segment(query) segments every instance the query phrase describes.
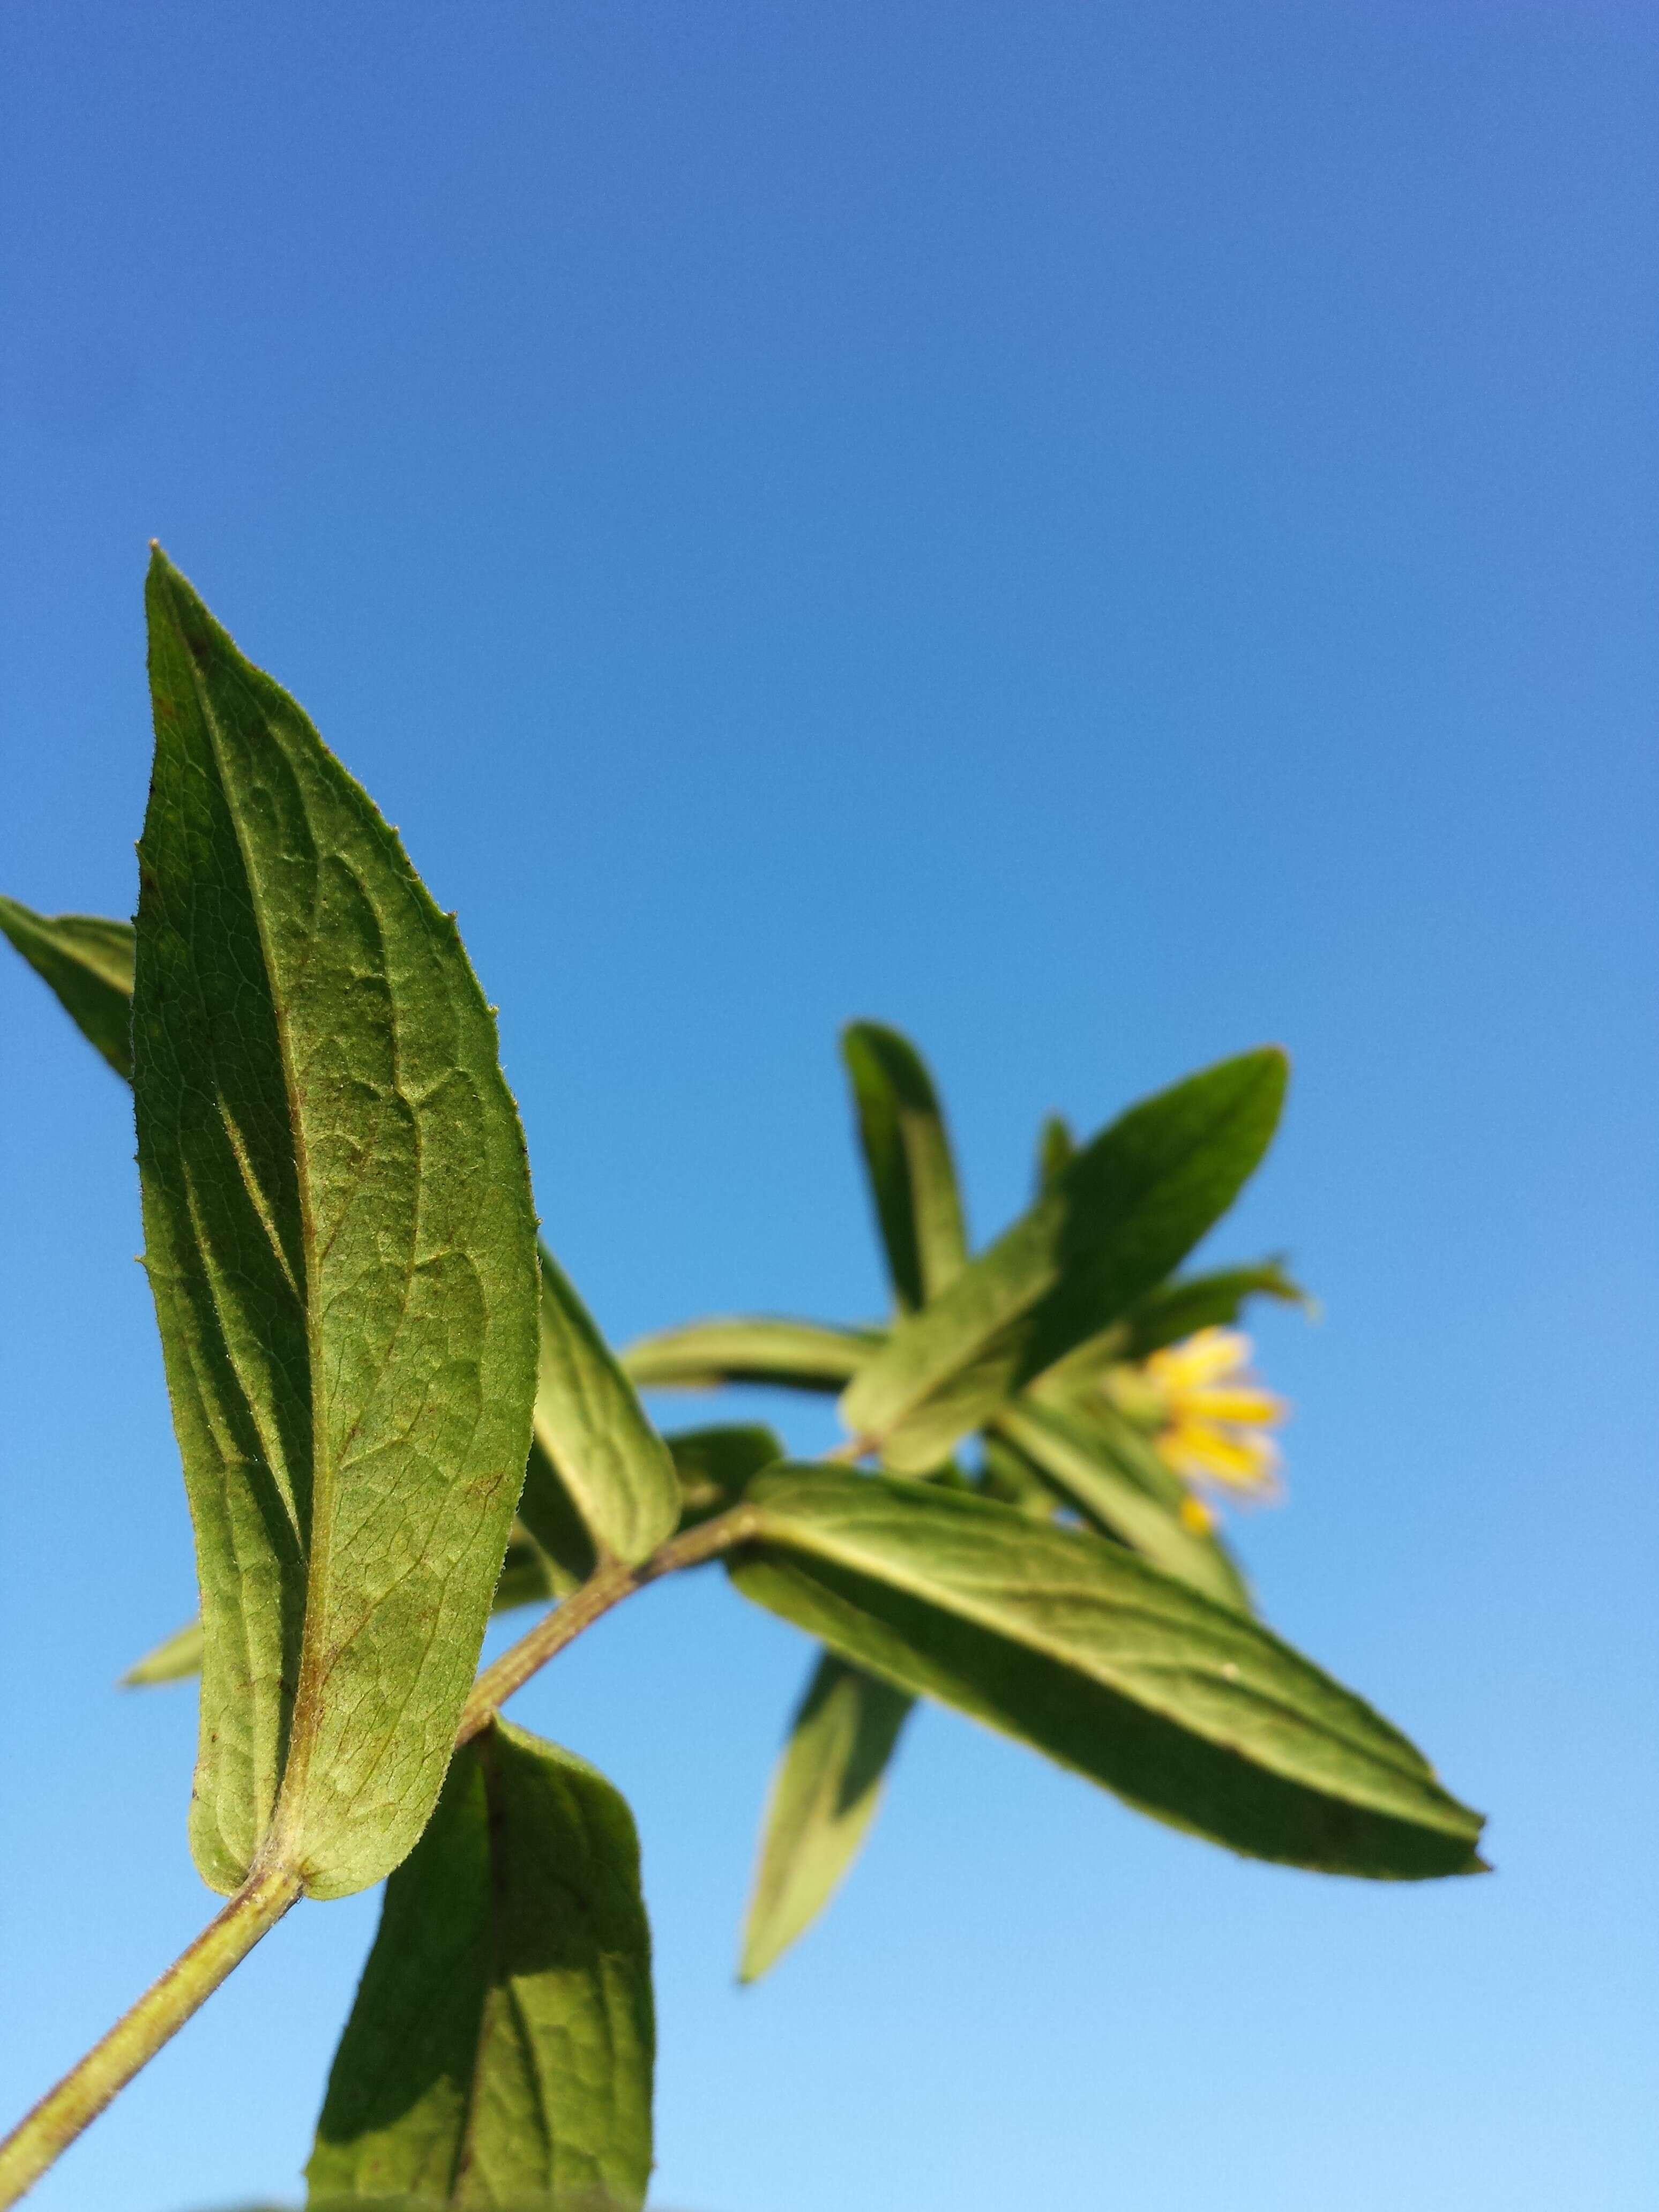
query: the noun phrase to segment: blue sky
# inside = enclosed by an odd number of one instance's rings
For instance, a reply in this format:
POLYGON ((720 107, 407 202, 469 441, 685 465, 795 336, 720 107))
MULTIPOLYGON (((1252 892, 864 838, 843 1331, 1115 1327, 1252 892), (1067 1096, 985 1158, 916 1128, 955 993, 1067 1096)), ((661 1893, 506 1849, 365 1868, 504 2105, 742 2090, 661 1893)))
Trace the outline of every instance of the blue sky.
MULTIPOLYGON (((1213 1250, 1290 1249, 1325 1313, 1261 1327, 1264 1366, 1296 1402, 1287 1507, 1240 1532, 1270 1619, 1407 1728, 1492 1822, 1489 1881, 1375 1889, 1244 1864, 1158 1828, 950 1715, 915 1726, 875 1840, 831 1917, 757 1991, 731 1984, 756 1814, 805 1648, 705 1575, 640 1599, 536 1682, 514 1712, 602 1764, 637 1808, 659 1957, 660 2204, 694 2212, 1003 2212, 1003 2207, 1646 2212, 1656 2195, 1655 1093, 1656 312, 1659 23, 1635 5, 745 4, 14 3, 0 15, 0 422, 5 487, 0 887, 41 907, 129 912, 148 762, 139 585, 154 535, 371 788, 465 933, 501 1020, 550 1237, 612 1335, 745 1304, 857 1317, 883 1302, 834 1050, 841 1020, 877 1014, 913 1032, 945 1085, 979 1235, 1023 1203, 1038 1116, 1060 1107, 1082 1125, 1223 1052, 1276 1038, 1297 1063, 1281 1143, 1213 1250)), ((197 1929, 209 1907, 185 1850, 190 1695, 118 1696, 112 1678, 193 1604, 186 1522, 143 1279, 126 1097, 16 963, 0 967, 2 1664, 15 1753, 0 1821, 0 2100, 21 2110, 197 1929)), ((375 1909, 364 1899, 301 1909, 40 2190, 41 2212, 168 2212, 297 2194, 296 2174, 375 1909)))

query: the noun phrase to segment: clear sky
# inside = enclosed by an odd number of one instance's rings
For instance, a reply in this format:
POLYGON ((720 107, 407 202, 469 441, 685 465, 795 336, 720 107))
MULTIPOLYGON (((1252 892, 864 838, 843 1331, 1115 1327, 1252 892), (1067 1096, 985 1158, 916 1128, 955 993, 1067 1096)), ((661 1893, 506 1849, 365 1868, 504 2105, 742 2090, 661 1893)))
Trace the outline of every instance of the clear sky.
MULTIPOLYGON (((1656 538, 1659 17, 1650 7, 1001 0, 13 0, 0 14, 3 889, 40 907, 128 913, 149 756, 139 586, 155 535, 384 805, 496 999, 550 1238, 612 1335, 743 1305, 860 1317, 884 1302, 834 1050, 842 1019, 879 1015, 915 1034, 944 1084, 980 1236, 1023 1203, 1038 1116, 1059 1107, 1083 1125, 1223 1052, 1276 1038, 1297 1062, 1281 1143, 1214 1252, 1289 1249, 1325 1314, 1261 1327, 1266 1371, 1295 1401, 1288 1505, 1240 1534, 1270 1619, 1411 1732, 1491 1825, 1492 1879, 1382 1889, 1250 1866, 1162 1829, 946 1713, 915 1726, 874 1841, 832 1916, 756 1991, 731 1982, 757 1810, 806 1648, 708 1574, 641 1598, 533 1686, 514 1711, 604 1765, 637 1808, 659 1965, 659 2190, 683 2212, 1390 2211, 1649 2212, 1659 2194, 1656 1698, 1656 538)), ((0 1818, 0 2094, 8 2118, 83 2048, 207 1916, 183 1832, 194 1728, 188 1691, 118 1695, 113 1677, 193 1606, 187 1527, 143 1275, 128 1100, 32 976, 0 963, 1 1648, 12 1754, 0 1818)), ((295 2197, 324 2073, 374 1919, 369 1898, 300 1910, 39 2191, 40 2212, 155 2212, 295 2197)))

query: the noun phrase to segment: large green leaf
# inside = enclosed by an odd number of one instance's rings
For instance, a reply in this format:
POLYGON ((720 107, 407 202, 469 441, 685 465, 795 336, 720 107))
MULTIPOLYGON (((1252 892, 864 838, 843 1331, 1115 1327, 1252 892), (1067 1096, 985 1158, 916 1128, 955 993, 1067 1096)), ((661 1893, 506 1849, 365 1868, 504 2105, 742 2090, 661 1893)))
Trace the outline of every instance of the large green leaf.
POLYGON ((205 1646, 191 1849, 210 1887, 234 1890, 258 1855, 299 1871, 310 1894, 340 1895, 377 1881, 406 1855, 436 1801, 500 1571, 526 1463, 537 1364, 534 1219, 521 1129, 497 1061, 495 1025, 451 921, 434 907, 388 827, 283 690, 247 661, 158 551, 147 588, 156 751, 141 857, 134 1026, 135 1088, 147 1258, 196 1537, 205 1646))
POLYGON ((679 1491, 670 1455, 639 1403, 635 1387, 611 1352, 580 1298, 544 1246, 541 1249, 540 1358, 534 1418, 535 1439, 567 1492, 600 1555, 635 1565, 647 1557, 673 1530, 679 1515, 679 1491))
POLYGON ((651 2171, 653 2028, 649 1943, 634 1822, 620 1793, 583 1760, 497 1719, 456 1755, 438 1809, 420 1843, 388 1882, 379 1932, 334 2063, 307 2171, 312 2207, 404 2197, 434 2206, 590 2208, 638 2212, 651 2171))
POLYGON ((896 1323, 885 1345, 859 1370, 841 1400, 846 1425, 899 1472, 924 1472, 1016 1389, 1120 1316, 1170 1271, 1230 1205, 1266 1150, 1279 1117, 1286 1073, 1284 1055, 1272 1048, 1228 1060, 1133 1107, 1069 1161, 1026 1214, 964 1269, 939 1299, 896 1323))
POLYGON ((1170 1476, 1176 1496, 1158 1496, 1131 1449, 1115 1449, 1116 1438, 1073 1413, 1022 1399, 1002 1407, 995 1418, 996 1432, 1020 1449, 1086 1518, 1170 1574, 1224 1605, 1247 1609, 1249 1599, 1237 1569, 1213 1535, 1189 1528, 1182 1520, 1180 1485, 1170 1476))
MULTIPOLYGON (((527 1534, 519 1531, 509 1542, 492 1604, 495 1616, 568 1594, 574 1583, 527 1534)), ((198 1617, 153 1647, 120 1678, 120 1687, 151 1687, 194 1677, 201 1671, 203 1641, 202 1622, 198 1617)))
POLYGON ((732 1384, 756 1384, 835 1395, 884 1340, 884 1332, 871 1328, 850 1328, 776 1316, 720 1316, 691 1323, 637 1340, 621 1353, 621 1364, 637 1389, 713 1389, 732 1384))
POLYGON ((884 1773, 915 1699, 830 1654, 824 1654, 814 1670, 775 1775, 763 1818, 760 1850, 741 1953, 739 1978, 747 1984, 759 1978, 824 1908, 856 1856, 877 1809, 884 1773))
POLYGON ((909 1694, 931 1694, 1030 1744, 1158 1816, 1251 1855, 1322 1870, 1386 1878, 1420 1878, 1475 1870, 1480 1819, 1443 1791, 1420 1753, 1374 1711, 1245 1615, 1212 1601, 1122 1548, 1086 1533, 1034 1522, 1008 1507, 933 1486, 815 1468, 785 1468, 759 1478, 748 1499, 755 1540, 727 1561, 741 1591, 909 1694))
POLYGON ((131 1010, 134 932, 130 923, 78 914, 48 916, 0 896, 0 930, 52 990, 85 1036, 118 1074, 131 1079, 131 1010))
POLYGON ((960 1272, 967 1258, 966 1233, 949 1140, 935 1088, 921 1056, 901 1034, 879 1024, 851 1023, 842 1032, 842 1052, 852 1086, 860 1134, 891 1279, 901 1310, 915 1310, 939 1295, 960 1272))

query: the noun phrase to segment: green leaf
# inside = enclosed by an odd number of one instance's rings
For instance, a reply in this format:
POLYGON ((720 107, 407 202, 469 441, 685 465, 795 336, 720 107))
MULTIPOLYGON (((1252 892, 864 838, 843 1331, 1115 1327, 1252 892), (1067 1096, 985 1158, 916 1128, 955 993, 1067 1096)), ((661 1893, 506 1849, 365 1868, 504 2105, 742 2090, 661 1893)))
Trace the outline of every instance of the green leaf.
POLYGON ((721 1317, 694 1322, 637 1340, 621 1354, 621 1364, 637 1389, 713 1389, 734 1384, 753 1384, 835 1395, 884 1340, 884 1332, 872 1328, 850 1328, 774 1316, 721 1317))
POLYGON ((1076 1154, 1078 1146, 1069 1123, 1058 1114, 1048 1115, 1039 1132, 1036 1184, 1036 1195, 1041 1196, 1053 1184, 1076 1154))
POLYGON ((1137 1361, 1206 1328, 1236 1324, 1248 1299, 1260 1296, 1309 1308, 1313 1304, 1307 1293, 1290 1278, 1277 1258, 1261 1262, 1173 1279, 1160 1285, 1136 1304, 1126 1319, 1122 1347, 1115 1356, 1137 1361))
POLYGON ((541 1247, 540 1358, 534 1418, 535 1440, 570 1498, 601 1559, 608 1556, 631 1565, 643 1560, 673 1531, 679 1515, 679 1492, 670 1455, 639 1403, 634 1386, 609 1349, 573 1287, 544 1246, 541 1247))
POLYGON ((634 1823, 623 1798, 601 1774, 572 1754, 498 1720, 456 1754, 436 1814, 415 1850, 388 1882, 378 1934, 331 2070, 307 2174, 312 2207, 406 2196, 431 2205, 598 2207, 638 2212, 651 2171, 653 2029, 649 1941, 634 1823))
POLYGON ((532 1605, 544 1603, 568 1594, 574 1585, 559 1571, 556 1563, 550 1560, 539 1545, 523 1530, 516 1528, 508 1545, 491 1606, 492 1617, 532 1605))
POLYGON ((783 1444, 770 1428, 759 1425, 714 1425, 673 1433, 665 1437, 680 1484, 682 1502, 681 1527, 695 1526, 728 1509, 741 1497, 756 1474, 785 1457, 783 1444))
POLYGON ((600 1563, 593 1537, 554 1463, 538 1438, 533 1435, 517 1516, 562 1583, 572 1589, 587 1580, 600 1563))
POLYGON ((203 1626, 198 1616, 148 1650, 119 1680, 119 1687, 149 1687, 191 1678, 200 1673, 203 1650, 203 1626))
POLYGON ((1016 1389, 1116 1318, 1161 1280, 1229 1206, 1265 1152, 1279 1118, 1286 1074, 1284 1054, 1270 1048, 1231 1059, 1134 1106, 1076 1155, 1027 1213, 966 1268, 935 1302, 896 1323, 885 1345, 859 1370, 841 1401, 845 1425, 896 1470, 924 1472, 1016 1389))
POLYGON ((147 1259, 196 1537, 205 1657, 191 1843, 210 1886, 233 1891, 256 1858, 295 1868, 314 1896, 343 1895, 378 1880, 406 1855, 436 1802, 505 1553, 528 1450, 537 1353, 534 1221, 521 1130, 497 1060, 495 1026, 453 927, 434 906, 391 830, 280 687, 246 659, 158 550, 147 586, 156 754, 140 858, 134 1033, 135 1089, 147 1259))
POLYGON ((1042 1520, 1051 1519, 1060 1499, 1055 1489, 1043 1479, 1028 1458, 994 1430, 986 1431, 981 1443, 982 1462, 977 1485, 983 1495, 1012 1507, 1029 1516, 1042 1520))
POLYGON ((1249 1597, 1237 1569, 1214 1536, 1187 1528, 1179 1517, 1182 1495, 1176 1477, 1169 1477, 1176 1494, 1161 1496, 1149 1486, 1146 1470, 1131 1449, 1120 1452, 1103 1428, 1048 1406, 1020 1399, 1000 1409, 995 1423, 997 1432, 1019 1449, 1085 1517, 1171 1575, 1226 1606, 1248 1610, 1249 1597))
POLYGON ((852 1085, 859 1130, 890 1273, 901 1310, 915 1310, 939 1294, 960 1272, 967 1258, 967 1242, 957 1184, 942 1110, 928 1071, 915 1048, 899 1032, 872 1022, 850 1024, 842 1032, 842 1053, 852 1085))
POLYGON ((130 923, 84 915, 44 915, 9 898, 0 896, 0 930, 54 992, 72 1019, 118 1074, 131 1079, 131 1012, 134 932, 130 923))
POLYGON ((1449 1796, 1413 1745, 1369 1708, 1245 1615, 1217 1604, 1125 1550, 1086 1533, 1036 1522, 1003 1505, 933 1486, 811 1468, 783 1468, 759 1479, 747 1501, 756 1538, 727 1561, 738 1589, 907 1693, 932 1695, 1032 1746, 1157 1816, 1253 1856, 1322 1870, 1382 1878, 1422 1878, 1475 1870, 1480 1818, 1449 1796))
MULTIPOLYGON (((492 1614, 499 1614, 565 1595, 575 1585, 546 1555, 542 1547, 526 1534, 516 1532, 508 1545, 492 1605, 492 1614)), ((119 1687, 149 1687, 193 1677, 200 1672, 203 1650, 203 1624, 198 1617, 155 1646, 120 1678, 119 1687)))
POLYGON ((859 1851, 878 1807, 883 1779, 914 1698, 829 1653, 820 1658, 796 1715, 774 1779, 763 1818, 760 1853, 742 1948, 738 1979, 747 1984, 759 1978, 824 1909, 859 1851))

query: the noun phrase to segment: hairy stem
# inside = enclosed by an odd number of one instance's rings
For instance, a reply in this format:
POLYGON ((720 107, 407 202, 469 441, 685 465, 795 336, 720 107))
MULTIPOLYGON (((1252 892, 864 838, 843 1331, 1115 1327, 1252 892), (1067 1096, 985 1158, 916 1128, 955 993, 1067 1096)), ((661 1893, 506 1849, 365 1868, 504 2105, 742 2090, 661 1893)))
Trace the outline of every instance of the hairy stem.
POLYGON ((301 1893, 300 1876, 284 1868, 252 1874, 199 1936, 67 2075, 34 2106, 0 2146, 0 2208, 11 2206, 192 2014, 301 1893))
MULTIPOLYGON (((301 1894, 301 1877, 284 1869, 254 1873, 207 1928, 128 2013, 27 2116, 0 2146, 0 2212, 15 2202, 205 2001, 301 1894)), ((740 1504, 673 1539, 635 1567, 608 1563, 478 1676, 462 1715, 456 1739, 459 1747, 484 1727, 502 1702, 599 1617, 633 1592, 671 1572, 711 1559, 748 1534, 751 1516, 740 1504)))

